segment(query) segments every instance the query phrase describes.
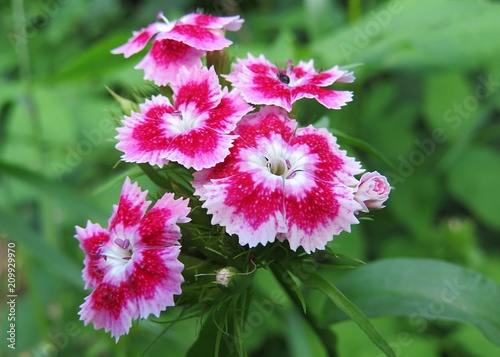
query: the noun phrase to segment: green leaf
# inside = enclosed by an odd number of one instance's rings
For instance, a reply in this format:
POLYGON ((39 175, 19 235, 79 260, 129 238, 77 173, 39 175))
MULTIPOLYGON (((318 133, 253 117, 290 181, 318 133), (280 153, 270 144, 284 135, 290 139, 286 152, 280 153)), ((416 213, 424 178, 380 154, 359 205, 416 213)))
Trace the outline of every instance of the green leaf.
POLYGON ((303 283, 311 287, 316 288, 324 292, 333 303, 356 323, 377 347, 383 351, 388 356, 396 356, 393 350, 359 308, 336 287, 329 282, 317 272, 314 271, 306 276, 302 275, 298 276, 301 279, 303 283))
POLYGON ((411 69, 412 71, 433 68, 471 68, 490 61, 496 57, 500 47, 498 39, 498 18, 500 14, 500 6, 491 2, 436 0, 406 1, 386 2, 381 6, 365 14, 361 20, 346 28, 320 40, 315 42, 312 49, 325 63, 335 63, 339 64, 361 62, 387 68, 411 69))
POLYGON ((94 216, 99 215, 103 217, 107 214, 100 210, 96 204, 86 197, 77 193, 71 188, 63 184, 50 180, 35 172, 16 165, 0 161, 0 171, 18 179, 32 186, 42 192, 57 200, 67 208, 73 210, 86 214, 90 214, 94 216))
MULTIPOLYGON (((350 272, 337 282, 337 287, 369 317, 392 316, 404 316, 409 318, 409 323, 421 333, 425 331, 430 323, 435 320, 446 320, 462 322, 474 325, 493 343, 500 345, 500 305, 493 303, 500 300, 500 286, 492 280, 470 269, 433 259, 396 258, 383 260, 368 264, 350 272)), ((333 323, 345 320, 349 317, 331 305, 325 305, 324 323, 333 323)))
POLYGON ((388 159, 388 158, 375 148, 371 145, 365 141, 354 137, 332 128, 333 129, 329 129, 332 134, 338 138, 344 141, 351 146, 356 147, 363 150, 368 153, 372 154, 373 156, 377 157, 392 169, 396 170, 395 164, 388 159))
POLYGON ((463 135, 464 131, 468 126, 473 125, 477 115, 475 110, 462 115, 457 108, 459 105, 463 106, 463 102, 471 95, 473 99, 474 92, 466 80, 465 75, 459 72, 449 71, 425 77, 424 82, 424 91, 425 95, 423 103, 424 118, 431 129, 438 128, 444 131, 450 138, 455 139, 463 135))
POLYGON ((500 158, 497 152, 485 147, 479 147, 477 148, 472 148, 465 152, 450 170, 447 176, 451 194, 458 200, 469 208, 480 219, 485 223, 494 228, 500 229, 500 221, 498 218, 498 202, 500 202, 500 192, 498 189, 498 179, 500 176, 500 158))
POLYGON ((50 81, 63 81, 68 80, 72 81, 85 80, 101 77, 107 75, 112 72, 127 65, 132 68, 137 63, 137 58, 129 58, 125 59, 120 55, 114 55, 109 52, 113 49, 126 42, 130 34, 120 33, 105 38, 84 51, 79 55, 73 58, 64 66, 60 70, 50 77, 45 80, 50 81))
MULTIPOLYGON (((291 275, 287 270, 283 269, 280 265, 276 263, 272 263, 270 266, 275 276, 279 281, 292 299, 294 300, 297 306, 300 306, 305 315, 307 310, 306 303, 300 289, 291 275)), ((304 262, 301 260, 297 262, 297 266, 300 270, 300 265, 304 262)), ((289 265, 292 266, 292 271, 295 271, 293 262, 289 263, 289 265)))
MULTIPOLYGON (((42 239, 33 231, 20 222, 17 217, 9 213, 0 211, 0 223, 1 231, 8 235, 8 239, 23 245, 19 248, 26 252, 35 260, 52 271, 67 282, 80 289, 82 288, 83 284, 80 270, 77 265, 62 252, 53 247, 48 245, 46 241, 42 239)), ((76 239, 74 244, 77 244, 76 239)))

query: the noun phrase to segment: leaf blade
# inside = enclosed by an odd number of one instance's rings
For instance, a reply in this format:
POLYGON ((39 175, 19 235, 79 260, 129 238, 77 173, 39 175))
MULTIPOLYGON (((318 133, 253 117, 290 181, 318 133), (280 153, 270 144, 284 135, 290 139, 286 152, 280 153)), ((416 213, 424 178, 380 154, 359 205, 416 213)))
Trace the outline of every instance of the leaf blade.
MULTIPOLYGON (((410 318, 410 322, 424 330, 430 321, 437 319, 454 321, 472 324, 478 328, 490 341, 500 346, 500 306, 496 306, 491 302, 500 300, 500 286, 490 279, 470 269, 433 259, 399 258, 381 260, 361 267, 345 275, 336 285, 369 317, 392 316, 405 316, 410 318)), ((324 323, 336 323, 348 318, 338 310, 329 314, 325 314, 324 323)))

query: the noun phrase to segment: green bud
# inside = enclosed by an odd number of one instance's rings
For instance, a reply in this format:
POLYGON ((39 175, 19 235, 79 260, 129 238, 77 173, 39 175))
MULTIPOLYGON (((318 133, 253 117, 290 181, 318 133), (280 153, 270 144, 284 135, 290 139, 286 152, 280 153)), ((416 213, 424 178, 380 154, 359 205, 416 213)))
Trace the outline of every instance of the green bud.
POLYGON ((131 111, 139 112, 139 109, 138 104, 122 97, 117 94, 108 87, 106 85, 106 88, 108 91, 114 98, 119 104, 122 111, 124 115, 130 115, 131 111))

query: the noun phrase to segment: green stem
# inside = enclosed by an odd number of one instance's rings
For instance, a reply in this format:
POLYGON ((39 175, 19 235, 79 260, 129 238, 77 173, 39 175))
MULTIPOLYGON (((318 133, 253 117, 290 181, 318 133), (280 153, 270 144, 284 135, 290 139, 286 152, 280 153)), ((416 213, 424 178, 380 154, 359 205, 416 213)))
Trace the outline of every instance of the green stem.
POLYGON ((171 182, 161 175, 151 166, 149 164, 143 163, 144 164, 139 164, 139 166, 142 170, 151 180, 154 183, 160 187, 170 192, 174 192, 173 187, 171 182))
POLYGON ((305 278, 301 279, 303 283, 311 287, 319 289, 327 295, 337 307, 352 319, 359 326, 378 348, 382 350, 388 357, 396 357, 396 355, 389 345, 359 308, 350 301, 344 294, 317 272, 313 271, 305 278))
POLYGON ((289 274, 277 261, 270 264, 271 270, 291 300, 307 322, 315 332, 325 348, 329 357, 334 357, 338 356, 336 349, 336 343, 337 339, 334 333, 328 328, 320 327, 311 314, 306 313, 303 307, 303 303, 295 292, 291 289, 290 285, 283 278, 289 274))
POLYGON ((349 0, 348 3, 348 19, 349 23, 353 23, 357 20, 362 16, 362 11, 361 0, 349 0))
POLYGON ((41 167, 45 167, 43 160, 45 151, 43 146, 42 135, 42 127, 38 109, 34 94, 32 82, 31 67, 29 54, 28 41, 26 37, 26 19, 23 0, 12 0, 13 15, 16 31, 24 40, 19 39, 16 48, 18 54, 20 79, 24 87, 24 93, 23 98, 25 106, 28 112, 28 116, 31 122, 33 142, 38 149, 39 158, 41 167))

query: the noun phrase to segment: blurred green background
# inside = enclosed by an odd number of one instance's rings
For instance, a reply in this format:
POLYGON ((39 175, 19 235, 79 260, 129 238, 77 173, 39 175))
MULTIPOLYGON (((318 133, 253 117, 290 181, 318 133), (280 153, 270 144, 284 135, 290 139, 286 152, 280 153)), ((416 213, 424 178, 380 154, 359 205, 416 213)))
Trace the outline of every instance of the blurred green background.
MULTIPOLYGON (((477 270, 500 284, 500 191, 497 186, 500 179, 500 4, 494 1, 452 0, 393 1, 287 0, 146 1, 120 0, 1 0, 0 15, 0 262, 5 260, 8 241, 16 243, 17 275, 17 349, 12 355, 2 334, 0 355, 27 356, 140 356, 166 325, 147 321, 135 322, 130 334, 115 344, 108 334, 83 325, 76 315, 86 293, 80 274, 83 256, 74 237, 74 225, 84 226, 88 219, 105 225, 126 174, 138 179, 143 188, 155 189, 135 166, 118 162, 120 153, 114 149, 115 126, 121 109, 106 90, 106 86, 128 99, 142 101, 141 94, 151 92, 153 85, 142 80, 143 72, 132 68, 146 52, 127 58, 110 55, 110 50, 125 42, 133 31, 153 22, 159 9, 171 20, 200 8, 218 16, 240 14, 246 21, 241 31, 227 34, 235 43, 229 50, 231 58, 262 54, 281 67, 288 60, 314 59, 317 68, 352 65, 357 81, 337 87, 354 91, 354 101, 339 111, 328 111, 313 101, 299 101, 297 117, 300 123, 327 127, 339 136, 339 142, 369 170, 386 174, 394 188, 386 208, 354 228, 352 234, 340 234, 330 246, 337 252, 367 261, 390 257, 424 257, 441 259, 477 270)), ((372 321, 401 356, 495 356, 500 350, 470 325, 433 321, 422 331, 406 318, 385 317, 372 321)), ((256 329, 248 333, 247 345, 251 355, 322 356, 326 354, 300 316, 286 301, 256 329)), ((183 356, 194 341, 201 322, 193 319, 173 325, 146 355, 183 356)), ((342 322, 331 327, 338 334, 340 356, 377 356, 381 355, 353 322, 342 322)), ((6 264, 1 263, 0 330, 7 331, 6 264)), ((277 287, 265 271, 256 275, 256 292, 263 297, 277 287)), ((329 273, 333 280, 342 276, 340 272, 329 273)))

